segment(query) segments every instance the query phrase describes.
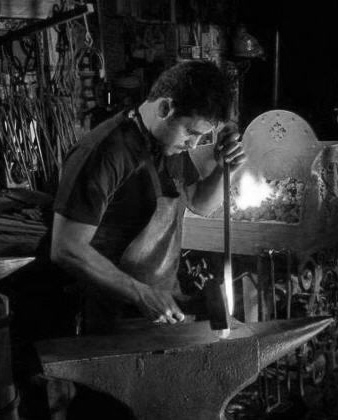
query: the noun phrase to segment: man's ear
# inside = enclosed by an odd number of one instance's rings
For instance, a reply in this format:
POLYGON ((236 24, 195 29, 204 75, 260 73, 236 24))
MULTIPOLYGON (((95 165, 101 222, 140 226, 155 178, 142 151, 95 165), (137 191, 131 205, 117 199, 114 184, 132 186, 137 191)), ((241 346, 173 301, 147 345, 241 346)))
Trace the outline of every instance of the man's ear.
POLYGON ((158 107, 158 114, 159 118, 163 119, 167 119, 168 117, 172 117, 174 113, 174 109, 172 103, 173 102, 171 98, 164 98, 160 99, 158 107))

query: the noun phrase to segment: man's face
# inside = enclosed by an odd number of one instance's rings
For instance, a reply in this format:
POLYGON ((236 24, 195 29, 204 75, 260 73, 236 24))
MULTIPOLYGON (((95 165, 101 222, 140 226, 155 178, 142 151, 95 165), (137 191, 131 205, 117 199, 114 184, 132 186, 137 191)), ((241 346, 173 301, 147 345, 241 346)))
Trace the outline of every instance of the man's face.
POLYGON ((210 122, 198 116, 192 117, 172 117, 165 121, 157 137, 161 142, 164 148, 164 154, 169 155, 178 154, 187 150, 196 148, 202 136, 210 132, 214 127, 210 122))

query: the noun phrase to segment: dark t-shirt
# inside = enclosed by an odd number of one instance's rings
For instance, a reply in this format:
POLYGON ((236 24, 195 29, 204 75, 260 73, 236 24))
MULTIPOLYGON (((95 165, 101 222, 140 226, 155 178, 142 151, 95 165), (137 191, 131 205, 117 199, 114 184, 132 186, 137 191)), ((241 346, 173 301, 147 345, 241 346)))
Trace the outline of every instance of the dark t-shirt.
MULTIPOLYGON (((93 241, 93 246, 100 252, 117 264, 123 252, 128 245, 148 223, 156 207, 156 197, 154 187, 144 159, 149 155, 145 151, 149 146, 149 139, 143 136, 135 122, 123 112, 99 125, 72 149, 67 158, 64 167, 61 181, 54 205, 54 211, 72 220, 99 227, 93 241)), ((161 183, 163 195, 171 195, 178 189, 181 200, 185 200, 184 187, 196 181, 199 176, 187 152, 169 157, 156 156, 156 167, 161 183)))

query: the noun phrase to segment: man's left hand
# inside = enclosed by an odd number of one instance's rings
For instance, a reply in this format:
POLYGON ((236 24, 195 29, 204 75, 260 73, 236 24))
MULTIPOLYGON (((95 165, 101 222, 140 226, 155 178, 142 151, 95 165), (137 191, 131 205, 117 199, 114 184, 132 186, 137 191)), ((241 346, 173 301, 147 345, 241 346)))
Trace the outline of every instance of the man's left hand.
POLYGON ((230 165, 231 172, 235 171, 246 159, 244 152, 240 143, 239 142, 240 138, 240 134, 238 133, 236 125, 232 124, 226 124, 222 130, 218 133, 214 151, 214 156, 217 163, 223 168, 224 161, 230 165))

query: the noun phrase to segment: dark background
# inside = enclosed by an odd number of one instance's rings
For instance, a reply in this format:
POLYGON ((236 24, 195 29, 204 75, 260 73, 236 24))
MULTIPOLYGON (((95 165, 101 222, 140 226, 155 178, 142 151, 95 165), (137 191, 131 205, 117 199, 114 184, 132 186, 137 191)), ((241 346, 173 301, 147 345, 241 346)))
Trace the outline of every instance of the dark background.
POLYGON ((276 28, 280 33, 280 93, 277 108, 293 111, 309 122, 320 140, 338 140, 338 129, 336 107, 338 108, 338 27, 337 23, 338 15, 338 2, 334 0, 327 0, 320 2, 307 2, 303 0, 287 0, 279 1, 257 0, 253 2, 246 0, 238 0, 237 21, 246 24, 248 32, 256 37, 266 52, 266 60, 251 59, 251 66, 245 77, 241 104, 242 126, 247 125, 255 117, 263 112, 273 109, 273 62, 276 28))

